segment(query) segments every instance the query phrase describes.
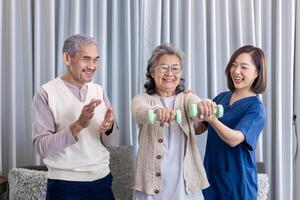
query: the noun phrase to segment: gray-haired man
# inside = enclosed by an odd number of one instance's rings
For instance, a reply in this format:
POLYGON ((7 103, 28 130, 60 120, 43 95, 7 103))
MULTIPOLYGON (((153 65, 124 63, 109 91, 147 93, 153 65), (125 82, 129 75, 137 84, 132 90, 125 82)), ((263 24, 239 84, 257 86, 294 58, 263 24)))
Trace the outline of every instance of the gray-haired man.
POLYGON ((100 85, 91 82, 97 67, 97 62, 99 58, 96 41, 92 37, 81 34, 72 35, 65 40, 63 48, 63 58, 66 65, 67 69, 64 75, 48 82, 41 87, 37 92, 33 101, 33 130, 34 134, 33 143, 38 154, 43 158, 43 162, 47 165, 48 169, 47 192, 46 199, 64 200, 69 199, 105 199, 110 200, 114 198, 111 188, 112 180, 109 167, 109 153, 105 146, 113 146, 117 141, 118 130, 110 103, 104 91, 100 85))

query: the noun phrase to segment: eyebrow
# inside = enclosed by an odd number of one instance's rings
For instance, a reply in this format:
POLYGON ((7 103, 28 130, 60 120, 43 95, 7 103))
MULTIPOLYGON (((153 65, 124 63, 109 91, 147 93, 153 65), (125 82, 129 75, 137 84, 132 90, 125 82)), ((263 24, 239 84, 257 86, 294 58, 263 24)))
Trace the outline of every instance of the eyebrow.
POLYGON ((163 62, 164 63, 159 63, 159 65, 165 64, 166 65, 180 65, 180 63, 171 63, 171 64, 163 62))
MULTIPOLYGON (((247 63, 243 63, 245 62, 239 64, 242 65, 244 65, 251 66, 247 63)), ((236 64, 238 63, 234 62, 231 64, 238 65, 236 64)))
POLYGON ((241 65, 245 65, 249 66, 249 64, 247 63, 241 63, 241 65))
MULTIPOLYGON (((92 59, 92 57, 88 56, 83 56, 84 59, 92 59)), ((99 59, 100 57, 101 56, 97 56, 96 58, 95 56, 95 59, 99 59)))

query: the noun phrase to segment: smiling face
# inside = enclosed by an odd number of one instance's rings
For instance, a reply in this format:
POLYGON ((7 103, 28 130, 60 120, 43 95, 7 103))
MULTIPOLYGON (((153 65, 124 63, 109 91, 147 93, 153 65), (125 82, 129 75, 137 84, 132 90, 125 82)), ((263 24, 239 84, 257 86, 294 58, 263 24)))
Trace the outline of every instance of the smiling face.
POLYGON ((97 62, 99 57, 96 45, 92 44, 90 45, 84 45, 80 47, 80 51, 76 53, 77 54, 73 57, 72 57, 66 52, 63 54, 65 63, 66 64, 68 69, 66 73, 63 77, 64 80, 77 86, 80 88, 84 84, 91 81, 93 77, 95 71, 97 67, 97 62))
POLYGON ((176 88, 179 84, 182 72, 180 67, 181 65, 180 60, 177 56, 173 55, 164 55, 159 58, 157 65, 154 68, 151 74, 154 79, 156 87, 157 94, 161 96, 172 96, 175 92, 176 88), (178 69, 179 66, 179 71, 178 69))
POLYGON ((233 91, 238 92, 249 92, 253 93, 251 89, 251 87, 254 81, 257 77, 258 75, 257 68, 254 63, 250 54, 246 53, 241 53, 235 60, 232 64, 230 68, 230 74, 235 90, 233 91))

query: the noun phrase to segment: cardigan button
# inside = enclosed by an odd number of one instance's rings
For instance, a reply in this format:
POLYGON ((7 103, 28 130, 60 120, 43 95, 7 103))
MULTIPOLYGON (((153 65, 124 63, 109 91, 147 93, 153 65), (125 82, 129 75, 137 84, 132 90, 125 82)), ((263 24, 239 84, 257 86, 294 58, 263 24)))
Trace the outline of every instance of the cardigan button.
POLYGON ((156 176, 160 177, 158 176, 161 176, 161 174, 162 173, 158 172, 157 171, 156 176))
POLYGON ((157 194, 159 193, 159 190, 156 189, 155 191, 154 189, 154 193, 157 194))
POLYGON ((163 139, 159 139, 158 142, 161 143, 163 142, 163 139))
POLYGON ((157 155, 157 159, 161 159, 162 156, 161 155, 157 155))

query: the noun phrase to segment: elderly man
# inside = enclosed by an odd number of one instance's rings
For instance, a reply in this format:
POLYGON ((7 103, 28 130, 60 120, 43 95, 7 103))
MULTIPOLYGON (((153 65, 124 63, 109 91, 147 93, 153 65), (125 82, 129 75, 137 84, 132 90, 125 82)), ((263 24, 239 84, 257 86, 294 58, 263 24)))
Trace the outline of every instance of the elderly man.
POLYGON ((94 74, 96 70, 99 57, 96 41, 92 37, 81 34, 69 36, 65 41, 63 48, 63 58, 67 69, 64 75, 48 82, 41 87, 37 92, 33 101, 33 130, 34 134, 33 143, 37 152, 43 159, 48 168, 47 190, 46 199, 52 200, 83 199, 105 199, 110 200, 115 198, 111 190, 112 178, 109 167, 109 153, 105 146, 110 146, 115 144, 117 139, 118 130, 110 103, 103 89, 100 85, 91 82, 94 74))

